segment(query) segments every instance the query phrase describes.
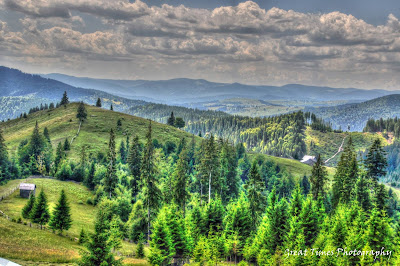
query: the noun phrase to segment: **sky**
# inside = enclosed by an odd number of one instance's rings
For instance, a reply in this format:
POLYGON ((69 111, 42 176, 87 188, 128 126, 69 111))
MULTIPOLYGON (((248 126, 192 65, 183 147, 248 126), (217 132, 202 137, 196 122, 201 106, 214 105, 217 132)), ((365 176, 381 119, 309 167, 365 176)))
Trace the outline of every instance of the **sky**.
POLYGON ((334 1, 312 0, 233 1, 223 0, 150 0, 144 1, 112 0, 0 0, 0 65, 16 68, 29 73, 60 73, 77 76, 117 79, 138 79, 157 80, 179 78, 204 79, 219 82, 238 82, 248 84, 281 85, 293 83, 321 86, 400 90, 400 5, 394 0, 338 0, 334 1))

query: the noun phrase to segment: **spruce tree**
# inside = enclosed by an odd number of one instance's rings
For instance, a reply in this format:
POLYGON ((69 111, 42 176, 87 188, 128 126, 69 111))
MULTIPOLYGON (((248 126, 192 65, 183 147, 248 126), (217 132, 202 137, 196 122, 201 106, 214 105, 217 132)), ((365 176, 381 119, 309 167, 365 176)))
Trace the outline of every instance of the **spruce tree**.
POLYGON ((96 107, 102 107, 102 103, 100 98, 98 98, 96 102, 96 107))
POLYGON ((313 243, 317 236, 318 232, 319 224, 317 210, 316 202, 312 198, 310 194, 306 199, 303 204, 302 210, 299 217, 300 223, 300 227, 304 234, 306 245, 309 246, 313 243))
POLYGON ((171 114, 167 121, 167 124, 171 126, 175 126, 175 117, 173 112, 171 112, 171 114))
POLYGON ((47 197, 42 189, 38 197, 35 201, 35 203, 31 211, 30 218, 33 223, 37 223, 38 224, 42 227, 44 225, 49 221, 50 217, 49 210, 48 211, 47 197))
POLYGON ((65 155, 63 147, 61 143, 62 142, 59 142, 56 150, 56 154, 54 162, 57 169, 61 161, 64 157, 65 155))
POLYGON ((264 208, 266 200, 265 194, 265 183, 262 179, 258 168, 258 164, 256 160, 254 160, 251 167, 249 174, 249 178, 244 186, 247 192, 247 197, 248 197, 251 216, 253 221, 252 222, 253 230, 257 227, 259 220, 264 208))
POLYGON ((69 143, 68 138, 66 138, 64 142, 64 146, 63 147, 64 151, 69 151, 70 149, 70 141, 69 143))
POLYGON ((83 102, 80 102, 78 106, 76 118, 77 117, 80 121, 84 121, 87 117, 87 112, 85 106, 83 102))
POLYGON ((143 157, 141 167, 141 177, 142 189, 146 207, 147 207, 147 216, 148 226, 147 230, 148 236, 148 242, 150 242, 151 215, 152 211, 153 211, 158 207, 161 194, 161 192, 158 186, 157 173, 154 156, 154 148, 152 138, 152 131, 151 122, 150 120, 148 131, 146 135, 146 143, 145 148, 143 153, 143 157))
POLYGON ((383 247, 385 247, 385 250, 391 250, 393 233, 391 226, 390 228, 389 219, 384 210, 380 210, 375 207, 372 211, 369 219, 367 222, 367 229, 365 233, 365 238, 367 243, 371 248, 373 250, 379 250, 383 247))
POLYGON ((107 171, 104 180, 104 189, 105 191, 108 195, 110 199, 111 199, 114 193, 114 191, 117 185, 118 179, 117 175, 116 174, 116 152, 115 137, 113 129, 111 129, 110 132, 110 136, 108 148, 107 162, 108 160, 107 171))
POLYGON ((99 209, 96 217, 95 224, 95 233, 91 234, 86 246, 87 246, 88 252, 83 255, 79 265, 85 266, 102 265, 119 265, 123 264, 119 261, 120 260, 116 261, 111 251, 112 247, 109 241, 109 230, 110 228, 108 215, 105 210, 99 209))
POLYGON ((220 180, 219 184, 220 194, 224 202, 228 202, 231 199, 237 198, 239 192, 240 186, 240 178, 237 173, 237 167, 236 152, 234 146, 230 144, 225 140, 222 145, 219 157, 220 169, 220 176, 219 180, 220 180))
POLYGON ((320 196, 324 196, 325 191, 325 187, 327 180, 327 172, 326 167, 325 167, 320 155, 317 155, 317 160, 313 167, 312 172, 312 174, 310 178, 311 186, 311 191, 314 198, 314 199, 318 199, 320 196))
POLYGON ((48 128, 46 127, 45 126, 43 133, 43 135, 50 144, 51 142, 51 141, 48 128))
POLYGON ((190 196, 188 191, 189 173, 189 167, 188 163, 187 152, 184 148, 179 155, 179 158, 175 170, 173 174, 173 191, 172 195, 173 197, 173 201, 178 205, 185 215, 186 203, 190 196))
POLYGON ((31 212, 35 203, 35 195, 33 194, 31 194, 28 201, 22 210, 22 217, 29 220, 31 212))
POLYGON ((87 237, 85 232, 83 228, 82 227, 79 237, 79 242, 77 243, 81 244, 85 244, 87 241, 87 237))
POLYGON ((125 144, 126 143, 122 140, 121 139, 119 153, 120 154, 120 158, 122 163, 125 164, 127 160, 127 150, 125 144))
POLYGON ((213 182, 215 184, 217 180, 215 180, 218 174, 218 157, 216 143, 213 135, 211 135, 209 139, 204 140, 203 146, 204 150, 203 150, 200 158, 199 171, 201 175, 203 180, 208 180, 208 202, 212 201, 211 200, 212 186, 213 182))
POLYGON ((387 212, 388 208, 387 199, 388 201, 388 193, 386 189, 384 184, 379 184, 376 186, 375 193, 374 202, 376 207, 378 210, 387 212))
POLYGON ((119 217, 114 216, 110 224, 110 236, 108 241, 110 245, 110 246, 113 250, 114 251, 122 247, 122 234, 120 230, 120 228, 119 221, 120 221, 119 217))
POLYGON ((134 136, 133 139, 132 144, 130 145, 128 158, 127 161, 129 168, 132 177, 130 181, 130 187, 132 196, 135 200, 136 202, 136 197, 139 191, 139 182, 141 174, 141 163, 142 159, 141 148, 138 136, 134 136))
POLYGON ((113 105, 111 103, 110 110, 113 111, 114 110, 113 105))
POLYGON ((375 185, 377 184, 379 178, 386 175, 387 160, 386 159, 386 153, 383 149, 383 147, 380 139, 376 139, 368 150, 368 153, 366 158, 364 162, 364 164, 367 170, 367 175, 370 179, 374 181, 375 185))
POLYGON ((70 211, 70 207, 65 194, 64 190, 61 190, 60 198, 59 199, 52 214, 52 216, 50 220, 49 225, 53 230, 57 230, 62 234, 64 230, 68 231, 71 226, 72 222, 72 220, 70 211))
POLYGON ((63 95, 61 100, 60 105, 65 105, 69 104, 69 101, 66 90, 63 95))
POLYGON ((95 162, 93 161, 90 166, 89 171, 85 179, 84 180, 84 184, 88 189, 93 190, 94 190, 96 184, 95 183, 94 177, 96 168, 95 166, 96 166, 95 162))
POLYGON ((366 174, 362 173, 357 180, 354 191, 355 200, 357 200, 357 201, 363 209, 365 211, 369 210, 371 207, 370 189, 369 180, 366 176, 366 174))
POLYGON ((31 136, 30 143, 29 142, 30 155, 32 155, 36 158, 35 159, 43 152, 45 146, 45 142, 43 137, 40 133, 39 130, 39 126, 37 120, 33 131, 33 132, 31 136))
POLYGON ((144 248, 144 237, 143 233, 141 233, 137 247, 136 253, 136 257, 140 259, 145 257, 144 248))

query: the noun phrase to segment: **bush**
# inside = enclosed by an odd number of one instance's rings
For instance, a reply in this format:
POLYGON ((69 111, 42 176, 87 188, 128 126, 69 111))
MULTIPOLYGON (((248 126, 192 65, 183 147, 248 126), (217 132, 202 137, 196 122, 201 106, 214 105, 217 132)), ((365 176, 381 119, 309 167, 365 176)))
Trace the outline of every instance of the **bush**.
POLYGON ((94 202, 92 198, 90 197, 89 197, 86 202, 88 205, 94 205, 94 202))

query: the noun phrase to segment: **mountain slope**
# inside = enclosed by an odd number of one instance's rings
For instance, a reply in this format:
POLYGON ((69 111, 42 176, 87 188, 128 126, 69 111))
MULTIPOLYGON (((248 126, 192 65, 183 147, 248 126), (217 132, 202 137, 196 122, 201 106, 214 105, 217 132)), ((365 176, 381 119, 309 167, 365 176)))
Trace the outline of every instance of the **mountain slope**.
POLYGON ((94 104, 97 98, 101 98, 105 107, 109 107, 112 103, 115 110, 123 111, 128 109, 129 107, 146 104, 146 102, 123 98, 101 91, 79 88, 68 85, 61 82, 36 75, 27 74, 15 69, 12 69, 0 66, 0 120, 16 117, 34 107, 41 104, 59 102, 64 91, 67 91, 70 101, 83 101, 90 104, 94 104))
POLYGON ((351 131, 362 131, 365 126, 368 119, 371 118, 377 119, 381 118, 392 118, 396 116, 400 116, 400 94, 394 94, 355 104, 347 104, 334 107, 316 108, 309 108, 306 110, 313 112, 318 116, 332 123, 333 126, 337 128, 341 127, 343 130, 347 130, 349 124, 351 131))

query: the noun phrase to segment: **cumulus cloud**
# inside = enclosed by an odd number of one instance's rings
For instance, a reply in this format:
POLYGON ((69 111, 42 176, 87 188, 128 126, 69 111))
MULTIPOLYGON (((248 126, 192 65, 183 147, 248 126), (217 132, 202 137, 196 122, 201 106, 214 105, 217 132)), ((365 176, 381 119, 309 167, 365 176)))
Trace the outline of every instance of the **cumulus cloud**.
MULTIPOLYGON (((36 60, 37 65, 43 62, 51 68, 51 63, 56 57, 69 62, 77 61, 77 66, 86 60, 89 64, 93 61, 106 61, 115 66, 131 64, 139 76, 148 77, 147 69, 155 69, 154 78, 159 74, 164 77, 193 76, 205 78, 210 77, 218 81, 230 80, 234 77, 250 83, 284 83, 294 82, 317 83, 336 83, 343 77, 342 83, 350 82, 372 86, 369 81, 357 80, 353 81, 341 73, 348 72, 364 73, 366 78, 381 73, 396 73, 400 56, 400 22, 393 14, 389 14, 386 25, 372 25, 349 14, 334 12, 324 14, 304 13, 276 8, 265 10, 252 1, 240 3, 236 6, 223 6, 212 10, 168 5, 150 6, 139 0, 132 2, 125 0, 110 1, 106 0, 28 0, 24 1, 0 0, 0 8, 23 15, 20 21, 20 28, 10 28, 6 21, 0 22, 0 47, 2 54, 10 60, 14 57, 31 62, 36 60), (104 23, 95 30, 91 30, 86 26, 91 18, 99 19, 104 23), (182 72, 173 71, 173 67, 182 72)), ((394 84, 391 78, 390 87, 394 84)))

